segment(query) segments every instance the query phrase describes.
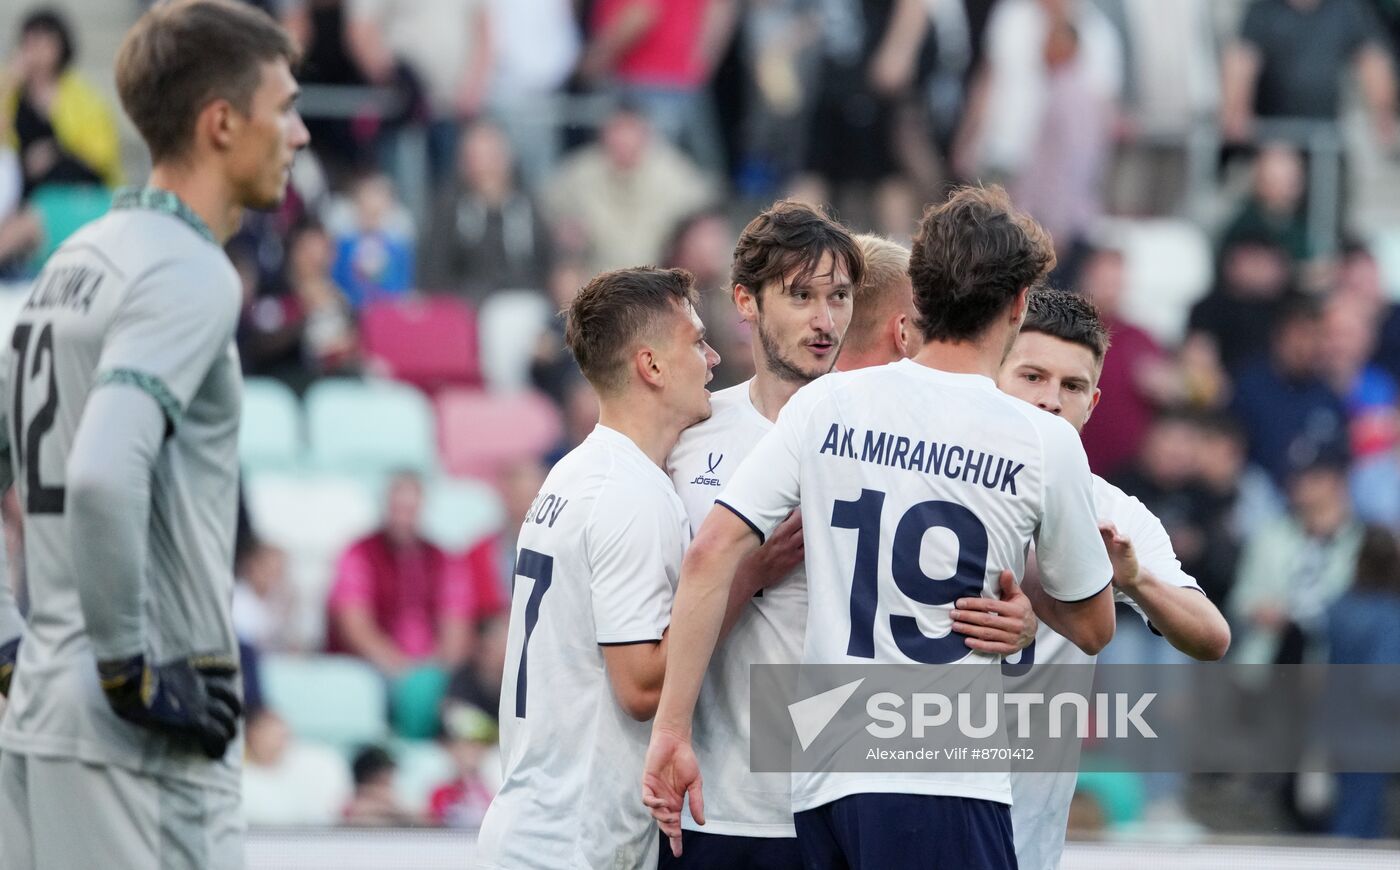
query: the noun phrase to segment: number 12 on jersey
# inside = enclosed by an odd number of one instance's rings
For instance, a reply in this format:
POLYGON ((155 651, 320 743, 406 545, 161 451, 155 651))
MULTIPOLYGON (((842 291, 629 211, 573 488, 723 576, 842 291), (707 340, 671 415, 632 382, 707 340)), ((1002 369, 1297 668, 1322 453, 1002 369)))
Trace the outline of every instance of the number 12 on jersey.
POLYGON ((12 347, 16 354, 12 380, 13 397, 12 446, 19 473, 26 476, 26 512, 31 515, 62 514, 65 506, 66 488, 62 486, 45 486, 40 479, 39 447, 44 437, 55 424, 59 401, 52 324, 45 325, 40 332, 32 358, 28 352, 34 325, 22 322, 15 327, 12 337, 12 347), (48 367, 46 402, 37 410, 27 429, 24 428, 24 395, 30 379, 39 377, 42 362, 46 359, 48 367))
MULTIPOLYGON (((917 503, 904 512, 895 529, 890 556, 891 573, 899 591, 913 601, 930 606, 948 605, 961 597, 981 596, 985 581, 988 541, 985 526, 971 510, 954 502, 933 500, 917 503), (936 527, 952 531, 958 546, 956 569, 950 578, 936 578, 926 575, 920 560, 925 534, 936 527)), ((882 516, 886 493, 864 488, 856 501, 836 500, 831 521, 832 527, 857 531, 856 554, 850 597, 850 632, 847 655, 874 659, 874 632, 878 598, 882 516)), ((934 639, 924 634, 913 616, 891 612, 890 629, 897 648, 910 659, 931 665, 958 661, 970 653, 963 637, 953 633, 934 639)))

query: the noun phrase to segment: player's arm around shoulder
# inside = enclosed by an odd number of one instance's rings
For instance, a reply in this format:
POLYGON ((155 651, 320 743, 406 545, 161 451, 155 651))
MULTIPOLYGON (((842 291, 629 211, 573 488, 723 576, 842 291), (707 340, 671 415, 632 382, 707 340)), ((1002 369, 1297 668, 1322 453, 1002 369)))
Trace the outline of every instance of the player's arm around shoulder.
POLYGON ((1098 532, 1092 478, 1084 450, 1075 430, 1064 419, 1046 414, 1030 414, 1029 418, 1037 429, 1043 443, 1043 489, 1038 528, 1035 533, 1036 555, 1040 571, 1039 582, 1024 585, 1037 616, 1089 655, 1097 655, 1113 637, 1115 623, 1111 565, 1098 532))

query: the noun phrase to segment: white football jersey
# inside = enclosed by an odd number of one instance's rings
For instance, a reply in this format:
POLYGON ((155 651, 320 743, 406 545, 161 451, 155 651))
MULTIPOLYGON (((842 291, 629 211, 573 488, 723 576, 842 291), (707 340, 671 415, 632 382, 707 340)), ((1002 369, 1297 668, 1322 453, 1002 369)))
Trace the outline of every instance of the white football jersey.
MULTIPOLYGON (((692 742, 706 779, 706 825, 697 827, 685 806, 683 827, 712 834, 757 837, 796 837, 792 814, 790 775, 784 772, 752 772, 750 762, 750 664, 794 664, 800 661, 806 614, 806 576, 801 567, 755 598, 714 653, 695 708, 692 742)), ((774 425, 752 405, 749 381, 718 392, 711 399, 712 417, 683 432, 666 465, 696 531, 742 460, 774 425)))
POLYGON ((659 835, 638 791, 652 725, 628 717, 613 694, 600 645, 659 641, 668 625, 674 592, 690 530, 684 509, 664 472, 625 435, 601 425, 551 470, 520 531, 500 711, 504 781, 487 814, 480 833, 478 859, 484 866, 507 868, 654 868, 659 835))
MULTIPOLYGON (((1059 867, 1070 807, 1077 780, 1076 772, 1012 772, 1013 826, 1018 864, 1021 870, 1054 870, 1059 867)), ((1093 479, 1094 503, 1099 519, 1115 524, 1120 534, 1131 540, 1140 566, 1163 583, 1204 592, 1196 581, 1183 570, 1162 523, 1139 501, 1096 475, 1093 479)), ((1095 664, 1097 657, 1087 654, 1041 621, 1034 644, 1008 660, 1031 666, 1024 678, 1034 681, 1036 665, 1095 664)), ((1115 590, 1115 600, 1130 605, 1152 627, 1141 607, 1125 593, 1115 590)), ((1032 682, 1018 687, 1019 691, 1037 691, 1032 682)))
MULTIPOLYGON (((942 372, 907 360, 885 366, 827 375, 800 390, 784 408, 774 428, 745 460, 719 501, 765 536, 799 503, 803 514, 809 606, 802 661, 807 664, 999 662, 1001 657, 973 653, 951 628, 952 603, 966 595, 996 596, 1000 570, 1023 576, 1029 543, 1037 544, 1045 591, 1061 601, 1091 598, 1110 583, 1112 570, 1097 530, 1088 465, 1077 434, 1068 423, 1000 392, 990 377, 942 372)), ((859 792, 946 795, 1010 803, 1009 775, 1004 772, 818 772, 793 774, 793 810, 804 811, 859 792)))

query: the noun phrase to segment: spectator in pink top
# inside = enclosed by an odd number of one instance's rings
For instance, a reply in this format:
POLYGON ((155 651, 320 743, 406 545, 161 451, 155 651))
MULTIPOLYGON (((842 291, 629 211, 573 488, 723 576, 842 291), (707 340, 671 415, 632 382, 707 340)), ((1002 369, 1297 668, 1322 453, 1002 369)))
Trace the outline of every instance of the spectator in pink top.
POLYGON ((329 650, 361 657, 390 677, 400 676, 418 665, 432 663, 450 669, 470 659, 482 624, 504 610, 502 587, 491 541, 487 541, 461 556, 450 555, 422 538, 418 532, 423 499, 423 484, 415 474, 399 474, 389 486, 385 524, 378 532, 353 544, 341 558, 329 599, 329 650))

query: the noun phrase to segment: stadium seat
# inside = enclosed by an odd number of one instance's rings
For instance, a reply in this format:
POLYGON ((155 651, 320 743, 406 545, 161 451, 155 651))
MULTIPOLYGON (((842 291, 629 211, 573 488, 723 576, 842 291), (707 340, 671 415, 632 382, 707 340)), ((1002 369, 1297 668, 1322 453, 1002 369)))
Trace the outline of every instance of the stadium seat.
POLYGON ((263 473, 247 477, 245 485, 249 513, 254 532, 262 540, 286 551, 289 577, 296 590, 299 604, 300 640, 310 648, 320 648, 325 634, 325 604, 337 559, 351 542, 376 528, 381 512, 378 496, 358 478, 314 473, 263 473))
POLYGON ((266 470, 287 470, 295 467, 305 458, 301 427, 301 406, 295 394, 285 385, 279 381, 267 378, 250 378, 245 383, 240 431, 239 454, 245 472, 253 473, 266 470))
POLYGON ((400 469, 430 472, 436 467, 432 406, 420 392, 408 386, 391 382, 361 382, 345 380, 318 381, 308 392, 306 398, 307 425, 311 464, 318 469, 371 478, 400 469))
POLYGON ((443 667, 432 664, 420 664, 395 677, 389 688, 389 717, 391 727, 396 735, 409 739, 434 739, 441 730, 441 706, 451 677, 443 667))
POLYGON ((432 392, 451 384, 476 385, 480 380, 475 314, 471 307, 457 300, 444 297, 415 297, 407 299, 379 301, 366 306, 361 319, 361 329, 364 348, 373 365, 389 376, 432 392))
POLYGON ((1085 769, 1079 772, 1076 790, 1092 796, 1099 804, 1109 825, 1115 827, 1129 824, 1141 819, 1146 803, 1146 798, 1142 773, 1132 772, 1104 771, 1085 769))
POLYGON ((1400 301, 1400 227, 1386 227, 1377 231, 1370 240, 1370 247, 1381 269, 1382 283, 1387 297, 1391 302, 1400 301))
POLYGON ((427 813, 432 793, 436 788, 453 780, 457 774, 451 755, 437 742, 425 740, 397 740, 391 744, 390 750, 398 765, 394 786, 395 794, 403 806, 416 813, 427 813))
POLYGON ((42 225, 42 242, 32 261, 36 268, 41 268, 51 254, 70 236, 84 225, 104 215, 110 207, 113 195, 111 189, 85 184, 46 184, 32 191, 28 203, 42 225))
POLYGON ((284 718, 295 735, 301 738, 323 742, 348 753, 361 745, 385 740, 389 732, 386 716, 386 693, 384 681, 371 666, 357 659, 340 656, 269 655, 262 660, 261 676, 268 704, 284 718))
POLYGON ((504 508, 495 490, 481 481, 441 478, 428 483, 422 521, 424 536, 448 552, 463 552, 486 536, 499 530, 504 522, 504 508))
POLYGON ((551 306, 541 294, 532 291, 516 290, 492 294, 481 305, 479 320, 481 368, 486 385, 493 391, 508 392, 525 388, 529 382, 529 367, 539 338, 546 329, 551 312, 551 306))
POLYGON ((1105 243, 1123 250, 1127 275, 1127 286, 1122 313, 1124 319, 1147 330, 1157 341, 1174 347, 1183 336, 1191 306, 1209 291, 1214 275, 1213 255, 1209 239, 1201 229, 1187 221, 1170 219, 1105 221, 1105 243))
POLYGON ((501 395, 469 390, 450 390, 438 395, 437 402, 440 440, 444 467, 450 474, 492 480, 505 465, 521 459, 541 456, 558 442, 563 430, 559 411, 546 397, 531 391, 501 395))

